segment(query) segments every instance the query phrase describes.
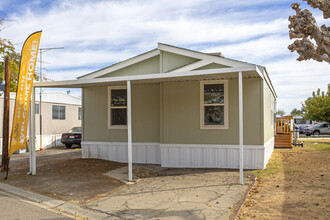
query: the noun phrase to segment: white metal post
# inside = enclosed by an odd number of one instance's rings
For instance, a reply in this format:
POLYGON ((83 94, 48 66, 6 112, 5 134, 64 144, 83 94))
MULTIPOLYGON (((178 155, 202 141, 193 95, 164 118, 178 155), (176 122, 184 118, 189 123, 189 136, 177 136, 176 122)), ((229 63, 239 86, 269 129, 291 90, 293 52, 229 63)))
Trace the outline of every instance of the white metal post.
POLYGON ((129 81, 127 81, 127 120, 128 138, 128 180, 131 181, 132 181, 133 177, 132 179, 132 126, 131 107, 131 82, 129 81))
POLYGON ((239 93, 239 144, 240 148, 239 153, 240 157, 239 161, 240 179, 240 184, 243 184, 243 95, 242 76, 242 72, 239 72, 238 75, 239 93))
POLYGON ((27 174, 32 174, 32 159, 31 161, 32 155, 31 146, 32 128, 31 124, 32 118, 32 113, 31 115, 32 109, 32 102, 30 106, 29 121, 28 123, 29 127, 29 168, 30 166, 29 173, 27 174))
POLYGON ((30 133, 29 137, 30 159, 30 174, 35 175, 36 175, 36 160, 35 141, 35 87, 32 87, 32 94, 30 118, 30 133))

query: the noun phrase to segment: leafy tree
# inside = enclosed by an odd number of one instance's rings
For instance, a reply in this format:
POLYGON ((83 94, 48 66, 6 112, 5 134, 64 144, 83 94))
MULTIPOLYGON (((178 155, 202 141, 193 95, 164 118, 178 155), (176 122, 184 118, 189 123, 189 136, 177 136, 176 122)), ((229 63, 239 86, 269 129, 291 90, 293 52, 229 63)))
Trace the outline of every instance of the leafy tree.
POLYGON ((303 111, 296 108, 295 108, 291 111, 290 115, 293 116, 299 116, 303 114, 303 111))
MULTIPOLYGON (((308 9, 302 10, 299 8, 300 4, 296 3, 291 5, 292 9, 296 10, 296 15, 290 16, 288 20, 290 21, 289 27, 289 31, 290 39, 294 38, 298 38, 300 40, 295 40, 292 44, 287 47, 292 52, 296 51, 300 56, 296 59, 299 61, 313 59, 319 62, 325 61, 330 64, 330 28, 325 25, 319 27, 315 19, 312 14, 308 9), (315 46, 314 41, 316 44, 315 46)), ((323 18, 326 19, 330 18, 330 0, 303 0, 313 8, 317 8, 323 12, 323 18)))
MULTIPOLYGON (((15 50, 14 44, 9 40, 0 37, 0 60, 3 60, 3 61, 0 62, 0 81, 4 80, 4 59, 7 55, 11 58, 10 71, 11 69, 10 86, 10 91, 12 92, 16 92, 17 88, 17 84, 19 75, 20 53, 17 53, 15 50)), ((1 26, 4 24, 5 20, 4 18, 0 19, 0 34, 1 32, 1 26)), ((35 80, 39 80, 39 74, 35 72, 34 78, 35 80)))
POLYGON ((279 115, 284 116, 286 114, 284 110, 282 109, 278 109, 276 113, 276 115, 279 115))
POLYGON ((328 90, 326 94, 323 90, 322 93, 318 88, 317 92, 313 91, 313 96, 308 98, 305 102, 304 101, 303 107, 305 110, 304 118, 305 116, 305 118, 317 121, 330 121, 330 84, 328 84, 328 90))
MULTIPOLYGON (((3 62, 0 62, 0 81, 4 81, 4 59, 8 55, 11 59, 11 63, 10 67, 11 73, 10 92, 16 92, 17 83, 18 79, 19 66, 20 54, 15 51, 15 48, 12 42, 6 39, 0 37, 0 58, 3 62)), ((0 26, 2 26, 5 19, 1 19, 0 22, 0 26)), ((1 28, 0 31, 1 33, 1 28)))

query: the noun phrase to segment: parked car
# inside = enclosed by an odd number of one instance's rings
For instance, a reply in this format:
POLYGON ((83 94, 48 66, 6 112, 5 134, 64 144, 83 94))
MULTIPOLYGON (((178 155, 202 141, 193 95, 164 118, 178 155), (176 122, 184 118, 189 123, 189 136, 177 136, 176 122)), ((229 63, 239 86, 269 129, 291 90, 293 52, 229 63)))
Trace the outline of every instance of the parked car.
POLYGON ((301 134, 305 133, 304 132, 305 127, 306 129, 312 126, 306 125, 300 125, 299 128, 299 133, 301 134))
POLYGON ((61 143, 63 143, 66 147, 67 148, 71 148, 73 144, 80 145, 81 145, 82 130, 81 127, 74 127, 67 132, 62 134, 61 143))
POLYGON ((319 123, 316 125, 312 127, 310 127, 304 128, 304 133, 306 136, 310 136, 312 134, 318 136, 316 135, 325 134, 330 135, 330 123, 324 122, 323 123, 319 123))

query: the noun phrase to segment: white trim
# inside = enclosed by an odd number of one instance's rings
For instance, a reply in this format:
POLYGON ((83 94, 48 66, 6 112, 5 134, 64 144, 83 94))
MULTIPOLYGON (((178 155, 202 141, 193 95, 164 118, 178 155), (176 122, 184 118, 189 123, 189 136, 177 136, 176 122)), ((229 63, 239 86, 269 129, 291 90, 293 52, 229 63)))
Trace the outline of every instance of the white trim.
POLYGON ((30 136, 29 140, 30 148, 30 174, 35 175, 36 175, 36 158, 35 139, 35 87, 33 87, 32 90, 32 98, 31 102, 32 102, 31 108, 31 112, 30 129, 30 136))
MULTIPOLYGON (((108 86, 108 114, 107 112, 108 118, 108 129, 127 129, 127 125, 111 125, 111 107, 112 109, 111 104, 111 90, 127 89, 127 87, 125 86, 108 86)), ((125 107, 117 107, 120 108, 126 108, 127 110, 127 106, 125 107)))
POLYGON ((239 162, 240 178, 240 184, 243 184, 243 165, 244 167, 243 158, 243 85, 242 72, 239 72, 238 75, 238 84, 239 102, 238 104, 239 108, 239 141, 240 149, 239 154, 240 158, 239 162))
POLYGON ((187 49, 183 48, 175 47, 170 45, 159 43, 158 44, 158 48, 159 50, 177 54, 185 56, 192 57, 197 59, 206 60, 210 62, 213 62, 228 66, 235 67, 250 66, 255 64, 250 64, 245 62, 239 61, 234 60, 222 57, 220 57, 200 52, 187 49))
MULTIPOLYGON (((240 149, 240 145, 222 145, 204 144, 160 144, 160 147, 173 148, 204 148, 221 149, 240 149)), ((244 149, 248 149, 253 150, 251 149, 258 150, 264 150, 266 146, 262 145, 244 145, 244 149)))
POLYGON ((131 115, 132 117, 131 108, 131 82, 129 81, 127 81, 127 122, 128 140, 128 176, 128 180, 131 181, 132 181, 132 122, 131 115))
MULTIPOLYGON (((123 61, 113 65, 97 71, 78 77, 78 79, 94 79, 98 77, 129 66, 147 59, 151 58, 160 54, 160 51, 164 51, 173 53, 194 58, 198 59, 203 60, 208 63, 212 63, 212 62, 228 66, 235 67, 250 66, 255 65, 244 62, 227 58, 221 57, 216 56, 204 53, 183 48, 176 47, 174 46, 161 43, 158 43, 158 48, 145 53, 123 61)), ((177 70, 172 72, 178 72, 177 70)))
POLYGON ((228 129, 229 127, 229 123, 228 118, 229 120, 228 113, 229 115, 228 106, 228 80, 209 80, 205 81, 200 81, 200 129, 228 129), (221 106, 224 106, 224 125, 205 125, 204 122, 204 105, 205 107, 204 100, 204 85, 208 85, 206 84, 224 84, 224 104, 221 104, 221 106))
POLYGON ((77 79, 94 79, 97 77, 107 74, 125 67, 129 66, 147 59, 151 58, 160 54, 160 52, 158 49, 154 49, 154 50, 148 52, 129 59, 123 61, 113 65, 97 71, 78 77, 77 79))
POLYGON ((267 85, 270 89, 273 94, 273 95, 276 100, 277 96, 275 90, 272 84, 268 75, 265 67, 260 67, 256 66, 256 71, 260 76, 263 80, 264 79, 267 85), (260 68, 262 68, 262 73, 260 69, 260 68))
POLYGON ((182 68, 175 69, 172 71, 170 71, 171 73, 178 72, 192 71, 193 70, 204 66, 213 63, 210 61, 204 60, 200 60, 198 61, 197 61, 193 63, 186 66, 180 67, 182 68))
POLYGON ((134 81, 139 81, 148 82, 148 80, 152 81, 157 80, 158 82, 162 81, 177 80, 181 80, 179 79, 185 80, 190 77, 195 76, 201 76, 205 77, 214 75, 218 75, 231 73, 235 74, 240 71, 243 72, 250 71, 254 72, 259 76, 256 65, 252 65, 250 66, 243 67, 223 68, 191 71, 176 73, 163 73, 151 74, 137 75, 123 76, 102 78, 90 79, 67 80, 65 81, 41 82, 34 82, 33 87, 46 87, 79 88, 85 86, 90 86, 103 84, 106 85, 110 83, 126 83, 127 80, 134 81))

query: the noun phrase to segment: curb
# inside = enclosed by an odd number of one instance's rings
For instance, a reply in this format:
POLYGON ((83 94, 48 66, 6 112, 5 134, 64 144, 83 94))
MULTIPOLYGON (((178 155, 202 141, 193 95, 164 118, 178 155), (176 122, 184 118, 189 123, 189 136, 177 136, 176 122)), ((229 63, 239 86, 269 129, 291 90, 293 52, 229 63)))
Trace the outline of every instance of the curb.
POLYGON ((73 204, 65 202, 61 200, 52 199, 52 198, 42 195, 17 188, 4 183, 0 183, 0 190, 4 191, 15 196, 28 200, 43 208, 51 210, 69 215, 77 219, 104 219, 120 219, 113 216, 109 215, 105 213, 94 210, 85 209, 78 205, 73 204))
POLYGON ((257 181, 257 177, 255 177, 254 181, 247 191, 246 192, 244 197, 235 213, 234 218, 233 216, 233 220, 235 220, 238 216, 240 211, 244 205, 250 192, 255 185, 257 181))

